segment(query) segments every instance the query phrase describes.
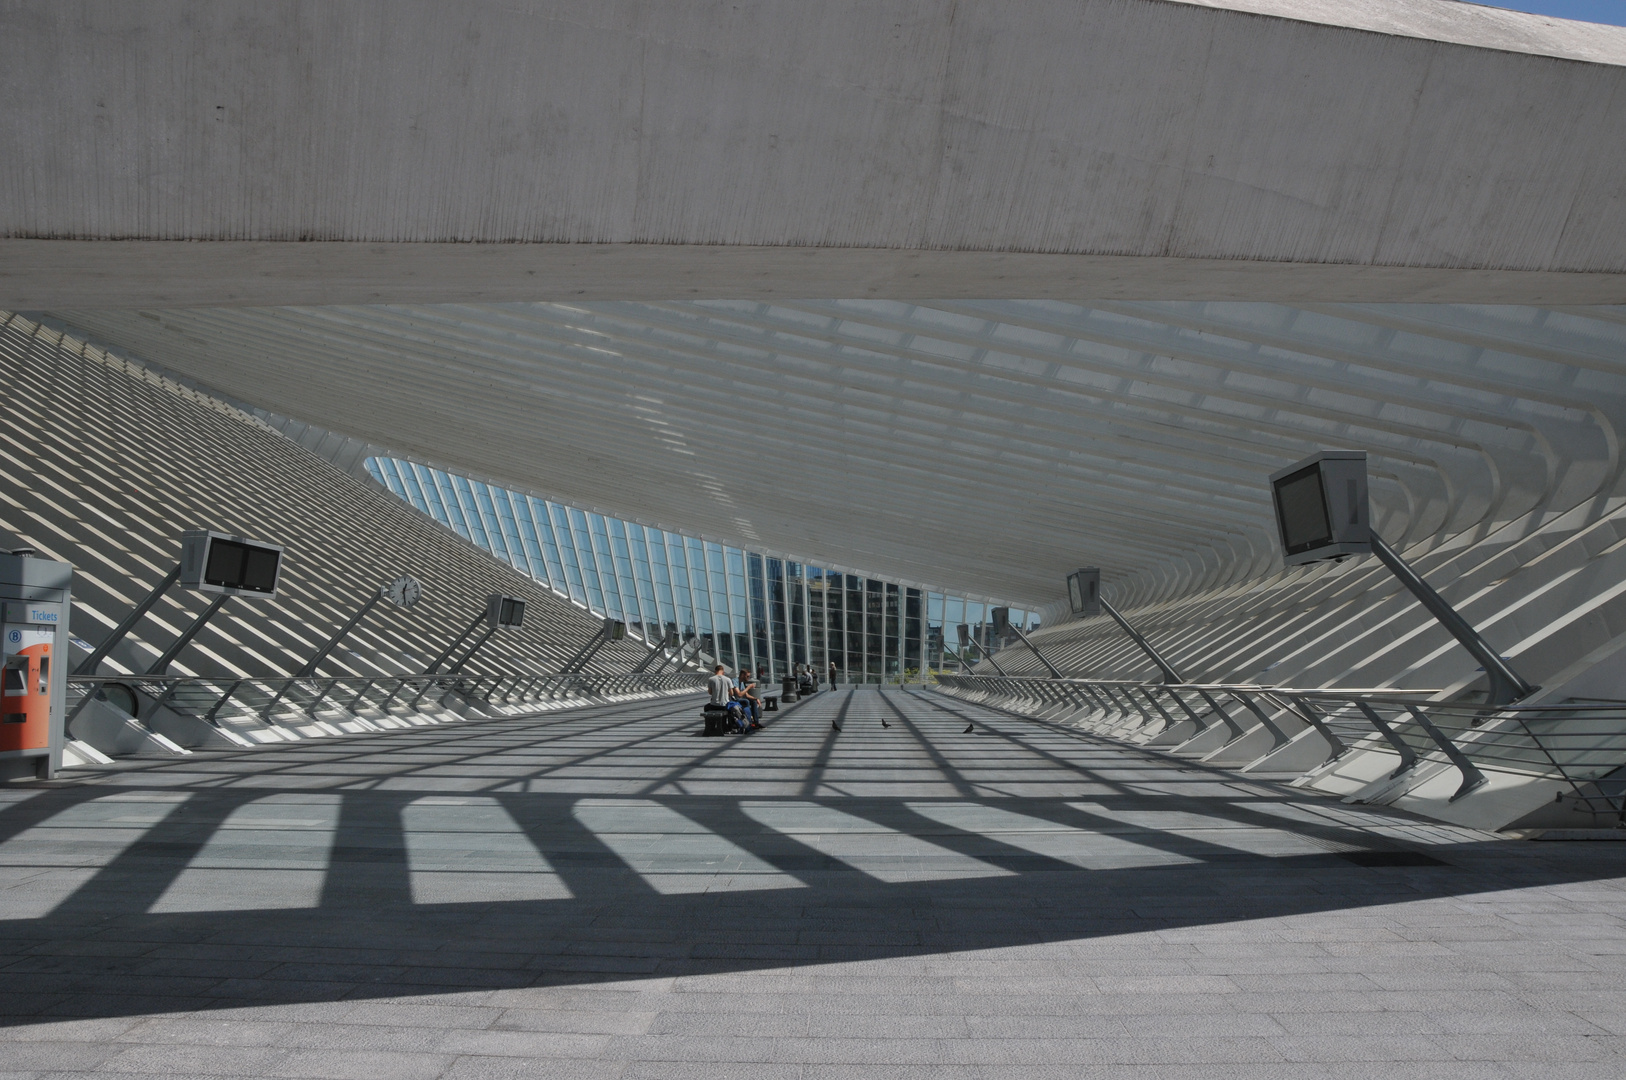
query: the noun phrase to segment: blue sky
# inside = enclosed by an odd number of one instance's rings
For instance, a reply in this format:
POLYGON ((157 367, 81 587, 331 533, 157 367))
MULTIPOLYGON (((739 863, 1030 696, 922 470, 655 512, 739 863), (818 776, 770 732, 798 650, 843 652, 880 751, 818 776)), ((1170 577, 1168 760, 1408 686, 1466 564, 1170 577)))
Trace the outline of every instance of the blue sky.
POLYGON ((1626 0, 1474 0, 1483 4, 1569 19, 1626 26, 1626 0))

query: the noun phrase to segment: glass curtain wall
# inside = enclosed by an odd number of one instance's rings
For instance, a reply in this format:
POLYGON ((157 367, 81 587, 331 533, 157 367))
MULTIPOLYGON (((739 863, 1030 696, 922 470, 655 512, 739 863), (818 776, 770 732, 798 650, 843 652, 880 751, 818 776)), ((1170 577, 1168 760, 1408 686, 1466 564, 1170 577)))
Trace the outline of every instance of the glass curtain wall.
MULTIPOLYGON (((595 613, 626 622, 632 632, 654 643, 673 632, 732 668, 746 666, 776 680, 807 663, 826 678, 833 663, 839 682, 913 681, 932 671, 951 670, 1001 648, 992 624, 992 604, 866 576, 835 571, 610 518, 399 459, 375 457, 364 462, 370 474, 400 498, 503 561, 595 613)), ((1016 625, 1036 630, 1037 613, 1011 608, 1009 617, 1016 625)))

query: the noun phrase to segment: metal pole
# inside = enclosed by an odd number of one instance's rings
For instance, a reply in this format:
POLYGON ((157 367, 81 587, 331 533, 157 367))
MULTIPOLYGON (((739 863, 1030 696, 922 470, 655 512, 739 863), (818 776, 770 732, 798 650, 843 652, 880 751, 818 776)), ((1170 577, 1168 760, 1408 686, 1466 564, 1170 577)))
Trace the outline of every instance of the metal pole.
POLYGON ((1364 701, 1355 700, 1354 703, 1398 754, 1401 760, 1401 765, 1390 774, 1390 778, 1396 777, 1415 766, 1419 759, 1412 749, 1374 709, 1364 701))
POLYGON ((296 677, 307 677, 315 674, 317 668, 342 639, 358 624, 383 597, 382 592, 375 592, 349 620, 337 631, 329 639, 310 660, 294 673, 296 677))
POLYGON ((170 646, 146 672, 148 676, 163 674, 169 665, 229 598, 229 594, 224 594, 217 597, 170 646))
POLYGON ((993 657, 985 645, 974 637, 968 638, 968 644, 975 645, 981 652, 983 656, 996 670, 1003 677, 1009 677, 1007 672, 1003 669, 993 657))
POLYGON ((670 657, 666 657, 648 673, 657 674, 663 671, 669 663, 675 663, 675 670, 681 671, 684 664, 691 661, 684 659, 684 654, 693 644, 696 657, 701 650, 701 642, 697 635, 692 641, 682 641, 670 657))
POLYGON ((317 707, 331 692, 337 685, 340 680, 337 678, 330 678, 324 687, 311 702, 306 705, 306 712, 311 715, 314 716, 317 707))
POLYGON ((1370 536, 1372 550, 1384 564, 1416 598, 1463 646, 1484 667, 1489 683, 1487 703, 1496 707, 1530 696, 1539 688, 1523 680, 1484 640, 1477 631, 1383 540, 1373 529, 1370 536))
POLYGON ((602 630, 562 669, 562 673, 580 673, 596 654, 610 639, 608 631, 602 630))
POLYGON ((448 668, 446 674, 455 674, 461 671, 464 666, 483 645, 487 643, 496 632, 497 627, 489 627, 486 632, 465 652, 459 660, 448 668))
MULTIPOLYGON (((353 713, 361 700, 377 681, 376 679, 369 679, 363 685, 361 689, 349 703, 344 707, 345 711, 353 713)), ((399 681, 397 688, 399 690, 399 681)))
POLYGON ((178 563, 175 568, 159 582, 125 619, 121 622, 106 636, 102 642, 74 671, 74 675, 93 675, 96 668, 111 650, 178 580, 181 572, 181 567, 178 563))
POLYGON ((222 708, 242 684, 243 680, 237 680, 232 683, 215 703, 204 717, 206 722, 217 726, 216 717, 222 708))
POLYGON ((604 632, 602 627, 570 659, 560 667, 560 674, 572 673, 575 669, 577 664, 597 642, 604 632))
POLYGON ((1460 773, 1462 780, 1457 791, 1447 801, 1453 802, 1487 782, 1486 778, 1455 743, 1434 725, 1419 707, 1409 704, 1406 707, 1426 733, 1430 736, 1460 773))
POLYGON ((482 610, 469 625, 428 667, 424 674, 435 674, 441 664, 445 662, 451 655, 474 631, 487 616, 486 611, 482 610))
POLYGON ((668 663, 679 657, 687 647, 687 642, 680 642, 679 646, 669 656, 663 651, 660 662, 651 669, 647 672, 652 675, 657 673, 664 669, 668 663))
POLYGON ((1165 683, 1184 683, 1185 681, 1175 670, 1139 632, 1102 596, 1099 603, 1162 672, 1165 683))
POLYGON ((1302 697, 1289 695, 1288 699, 1296 704, 1298 712, 1313 725, 1330 746, 1330 757, 1326 760, 1331 761, 1343 755, 1348 748, 1321 718, 1316 707, 1302 697))
POLYGON ((1027 647, 1041 662, 1048 670, 1052 678, 1064 678, 1062 674, 1028 638, 1019 627, 1012 623, 1010 627, 1027 647))

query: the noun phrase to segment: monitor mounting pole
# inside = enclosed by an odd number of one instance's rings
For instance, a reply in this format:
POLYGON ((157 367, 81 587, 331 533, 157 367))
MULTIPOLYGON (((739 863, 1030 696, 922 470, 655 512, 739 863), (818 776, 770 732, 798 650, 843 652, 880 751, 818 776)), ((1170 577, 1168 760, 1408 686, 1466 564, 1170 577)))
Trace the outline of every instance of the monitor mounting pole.
POLYGON ((980 641, 972 639, 970 643, 980 650, 984 659, 990 663, 1002 677, 1008 677, 1008 673, 998 663, 986 646, 980 641))
POLYGON ((230 594, 223 594, 216 597, 205 609, 153 664, 147 670, 146 675, 161 675, 165 673, 169 665, 205 626, 230 596, 230 594))
POLYGON ((1051 677, 1056 679, 1065 678, 1062 674, 1051 662, 1033 643, 1019 627, 1013 623, 1009 626, 1016 634, 1027 648, 1037 657, 1049 672, 1051 677))
POLYGON ((295 677, 305 677, 314 676, 319 666, 348 634, 384 597, 382 590, 374 592, 360 607, 326 642, 311 658, 295 672, 295 677))
POLYGON ((1162 672, 1164 683, 1181 683, 1185 681, 1145 638, 1142 634, 1135 629, 1115 607, 1102 596, 1099 601, 1104 610, 1110 615, 1162 672))
POLYGON ((468 638, 487 617, 487 612, 482 610, 459 636, 429 665, 424 674, 435 674, 439 668, 468 638))
POLYGON ((104 638, 102 642, 74 671, 74 675, 93 675, 98 665, 135 625, 179 579, 182 569, 178 563, 119 624, 104 638))
POLYGON ((1489 684, 1486 704, 1494 706, 1505 705, 1532 695, 1539 688, 1523 680, 1484 640, 1477 631, 1372 529, 1370 533, 1371 548, 1379 559, 1435 618, 1446 628, 1481 665, 1486 673, 1489 684))

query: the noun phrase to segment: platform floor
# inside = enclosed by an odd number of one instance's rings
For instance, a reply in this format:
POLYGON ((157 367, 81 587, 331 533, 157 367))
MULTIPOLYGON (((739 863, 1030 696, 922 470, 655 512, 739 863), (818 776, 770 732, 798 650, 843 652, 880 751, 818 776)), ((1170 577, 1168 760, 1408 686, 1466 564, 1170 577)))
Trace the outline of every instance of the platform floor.
POLYGON ((1626 1075, 1626 844, 1513 842, 1336 801, 1083 737, 930 693, 894 689, 825 692, 748 738, 700 739, 694 698, 120 766, 57 784, 0 788, 0 1076, 130 1075, 361 1078, 794 1078, 1359 1077, 1609 1077, 1626 1075))

